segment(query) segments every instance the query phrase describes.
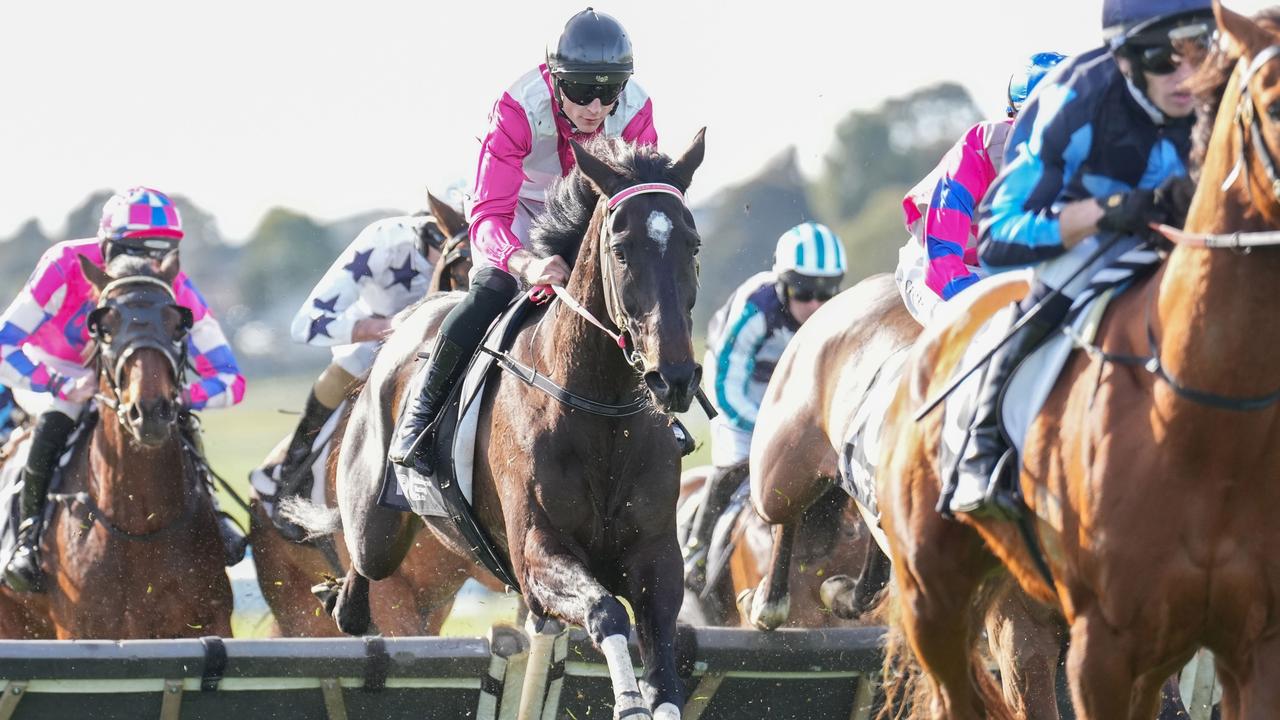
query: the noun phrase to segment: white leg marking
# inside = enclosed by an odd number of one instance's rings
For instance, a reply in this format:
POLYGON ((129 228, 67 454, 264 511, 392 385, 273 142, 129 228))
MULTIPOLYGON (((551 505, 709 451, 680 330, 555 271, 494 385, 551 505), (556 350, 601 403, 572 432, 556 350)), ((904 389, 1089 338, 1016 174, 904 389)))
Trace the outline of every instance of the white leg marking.
POLYGON ((666 214, 657 210, 653 210, 647 220, 647 229, 649 236, 658 246, 661 254, 665 255, 669 237, 671 233, 673 226, 672 222, 666 214))
POLYGON ((654 720, 680 720, 681 716, 680 710, 673 703, 664 703, 657 708, 654 716, 654 720))
POLYGON ((613 635, 604 639, 601 644, 601 648, 606 660, 614 690, 616 696, 624 692, 633 691, 638 692, 639 688, 630 656, 627 638, 621 635, 613 635))

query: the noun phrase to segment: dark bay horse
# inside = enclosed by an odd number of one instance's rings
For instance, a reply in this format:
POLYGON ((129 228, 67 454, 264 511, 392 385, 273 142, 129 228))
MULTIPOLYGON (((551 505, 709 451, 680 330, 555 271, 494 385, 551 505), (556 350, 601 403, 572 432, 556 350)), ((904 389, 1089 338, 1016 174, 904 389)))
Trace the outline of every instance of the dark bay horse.
POLYGON ((1033 517, 1032 537, 1043 554, 1052 583, 1046 582, 1015 525, 996 521, 945 521, 934 510, 939 493, 936 451, 941 421, 939 412, 916 424, 912 414, 947 382, 969 336, 995 311, 1027 292, 1026 278, 1001 278, 977 287, 955 322, 917 343, 890 415, 893 430, 880 485, 884 526, 890 541, 906 639, 930 677, 930 717, 969 718, 1009 716, 972 664, 974 588, 1004 564, 1027 592, 1060 609, 1070 626, 1069 675, 1078 716, 1089 720, 1154 717, 1160 685, 1201 646, 1213 650, 1223 691, 1223 718, 1259 718, 1280 716, 1280 622, 1272 608, 1280 594, 1280 531, 1272 512, 1280 501, 1280 449, 1275 388, 1280 387, 1279 326, 1274 319, 1274 279, 1280 275, 1280 252, 1270 246, 1235 252, 1206 247, 1217 233, 1221 242, 1274 244, 1275 234, 1250 235, 1280 226, 1280 201, 1271 158, 1280 144, 1280 27, 1272 19, 1260 23, 1214 6, 1235 70, 1222 98, 1182 240, 1157 272, 1118 298, 1099 328, 1096 352, 1074 354, 1028 433, 1019 481, 1033 517))
MULTIPOLYGON (((584 626, 607 658, 615 695, 615 717, 679 718, 685 695, 674 664, 675 621, 682 599, 681 560, 674 525, 681 456, 666 413, 687 410, 700 380, 689 329, 696 294, 698 234, 681 196, 704 157, 701 131, 688 151, 675 162, 651 148, 604 139, 573 148, 578 167, 552 192, 531 239, 537 253, 562 255, 573 267, 566 291, 592 314, 619 327, 627 355, 616 340, 557 300, 518 335, 512 354, 570 392, 600 403, 624 405, 646 396, 653 409, 610 419, 576 411, 536 389, 504 375, 493 378, 481 409, 475 464, 473 504, 480 521, 511 567, 533 617, 584 626), (644 667, 642 682, 637 684, 626 645, 631 623, 619 597, 625 597, 634 613, 644 667)), ((452 299, 424 303, 387 341, 355 406, 339 454, 339 504, 353 564, 334 612, 344 630, 362 631, 367 625, 368 578, 384 578, 396 569, 411 536, 398 515, 376 504, 395 414, 418 352, 428 347, 452 299)), ((466 558, 472 555, 447 526, 431 522, 432 533, 466 558)))
MULTIPOLYGON (((835 486, 839 450, 847 440, 846 433, 882 366, 893 354, 911 345, 922 330, 904 307, 891 275, 876 275, 837 295, 804 324, 784 353, 766 391, 751 447, 751 490, 756 511, 773 526, 772 554, 760 584, 739 595, 739 612, 754 626, 771 631, 788 619, 795 599, 803 610, 818 602, 833 615, 852 619, 871 611, 891 572, 874 517, 859 518, 857 509, 848 514, 842 526, 855 526, 854 547, 830 555, 823 565, 827 578, 797 571, 792 554, 814 541, 805 537, 816 510, 831 504, 831 493, 847 496, 835 486)), ((1057 719, 1056 674, 1063 639, 1061 625, 1053 613, 1004 583, 987 588, 993 611, 983 614, 992 657, 1000 666, 1005 698, 1018 709, 1020 718, 1057 719)), ((847 506, 861 510, 851 499, 847 506)))
POLYGON ((104 271, 81 257, 82 270, 99 292, 98 307, 86 321, 96 340, 96 366, 100 387, 96 402, 99 416, 88 442, 79 442, 64 472, 59 498, 41 539, 48 589, 44 595, 21 595, 0 590, 0 618, 24 618, 23 628, 0 622, 5 637, 47 636, 49 630, 62 639, 168 638, 231 634, 232 599, 217 522, 203 476, 185 445, 180 410, 186 336, 191 324, 190 312, 175 303, 172 285, 179 269, 177 253, 170 253, 156 271, 149 260, 121 255, 104 271))
MULTIPOLYGON (((318 604, 311 588, 329 576, 345 576, 349 561, 341 532, 333 540, 319 539, 329 547, 325 551, 313 544, 290 542, 275 529, 256 490, 253 494, 249 541, 253 550, 259 585, 284 637, 322 637, 342 634, 328 615, 317 613, 318 604)), ((444 551, 428 533, 415 536, 402 564, 391 576, 373 587, 371 598, 373 621, 379 632, 388 636, 437 635, 451 608, 454 594, 466 579, 472 576, 493 590, 502 588, 488 573, 474 571, 474 563, 444 551)), ((469 226, 463 215, 428 192, 432 228, 423 233, 423 254, 428 244, 440 253, 429 286, 429 293, 466 289, 471 265, 469 226)), ((338 442, 329 441, 325 495, 331 508, 337 505, 335 472, 338 442)), ((292 434, 284 438, 263 461, 263 467, 272 467, 283 462, 292 434)), ((347 423, 342 417, 332 437, 340 440, 347 423)), ((406 516, 406 524, 416 529, 420 524, 406 516)), ((350 413, 350 402, 342 412, 350 413)))

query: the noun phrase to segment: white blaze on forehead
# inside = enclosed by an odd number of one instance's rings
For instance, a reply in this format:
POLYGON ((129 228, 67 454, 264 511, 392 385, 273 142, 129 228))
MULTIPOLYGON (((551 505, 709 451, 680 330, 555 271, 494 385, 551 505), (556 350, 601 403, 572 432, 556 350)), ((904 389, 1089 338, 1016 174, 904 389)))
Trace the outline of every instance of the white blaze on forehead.
POLYGON ((673 228, 673 224, 668 216, 664 213, 657 210, 652 211, 647 220, 647 231, 650 238, 658 245, 660 253, 664 254, 667 247, 669 237, 673 228))

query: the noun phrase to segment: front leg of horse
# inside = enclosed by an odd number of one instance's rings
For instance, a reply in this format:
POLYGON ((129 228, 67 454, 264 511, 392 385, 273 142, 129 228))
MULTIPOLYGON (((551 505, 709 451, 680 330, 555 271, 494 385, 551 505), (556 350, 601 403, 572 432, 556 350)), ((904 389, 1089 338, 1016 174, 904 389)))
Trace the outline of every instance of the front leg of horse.
POLYGON ((737 599, 738 609, 744 619, 757 629, 771 631, 782 625, 787 619, 790 611, 789 578, 794 541, 799 520, 773 526, 773 546, 767 574, 757 588, 744 590, 737 599))
MULTIPOLYGON (((584 628, 606 658, 615 699, 614 720, 625 718, 640 719, 654 717, 643 697, 635 676, 629 650, 630 622, 626 610, 619 600, 607 591, 584 564, 562 542, 558 533, 538 528, 526 533, 523 556, 525 597, 534 615, 554 617, 584 628)), ((678 551, 673 577, 678 589, 681 577, 678 551)))
POLYGON ((683 684, 678 676, 675 652, 676 621, 683 598, 683 587, 680 580, 681 556, 673 536, 668 543, 664 541, 647 547, 632 547, 627 552, 627 596, 635 614, 638 638, 644 667, 643 689, 657 720, 678 720, 685 701, 683 684))

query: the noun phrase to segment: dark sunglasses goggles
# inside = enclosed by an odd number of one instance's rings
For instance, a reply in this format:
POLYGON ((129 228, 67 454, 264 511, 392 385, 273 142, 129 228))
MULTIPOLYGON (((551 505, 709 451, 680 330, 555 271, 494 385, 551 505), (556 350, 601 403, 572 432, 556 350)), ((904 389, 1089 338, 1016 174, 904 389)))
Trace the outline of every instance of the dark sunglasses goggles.
POLYGON ((1155 75, 1166 75, 1174 73, 1187 61, 1196 67, 1205 58, 1216 39, 1216 27, 1210 20, 1180 25, 1157 32, 1147 32, 1134 37, 1127 43, 1137 64, 1143 71, 1155 75))
POLYGON ((577 105, 585 106, 591 104, 593 100, 599 99, 602 105, 610 105, 617 101, 625 88, 626 82, 617 83, 591 84, 560 80, 557 85, 565 98, 577 105))

